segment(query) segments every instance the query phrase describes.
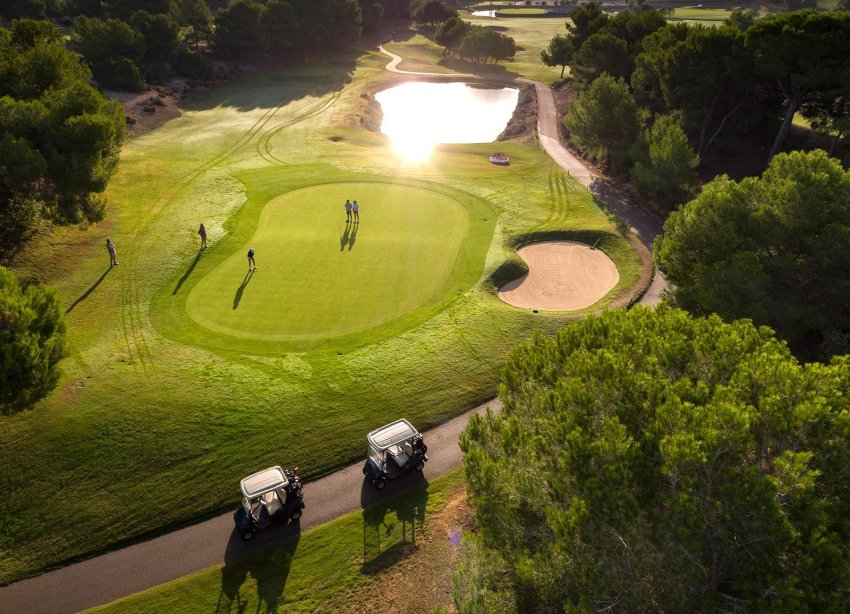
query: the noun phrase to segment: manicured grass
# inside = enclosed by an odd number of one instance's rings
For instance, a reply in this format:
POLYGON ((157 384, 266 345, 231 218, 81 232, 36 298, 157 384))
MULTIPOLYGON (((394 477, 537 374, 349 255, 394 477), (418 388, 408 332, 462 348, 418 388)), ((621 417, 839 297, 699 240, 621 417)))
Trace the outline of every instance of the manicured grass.
POLYGON ((709 25, 718 25, 724 21, 730 16, 732 11, 728 9, 705 8, 689 7, 678 7, 673 10, 672 14, 667 17, 668 21, 685 21, 697 23, 705 22, 709 25))
MULTIPOLYGON (((382 136, 365 129, 368 95, 399 79, 385 72, 386 57, 368 48, 360 53, 290 69, 247 72, 224 87, 195 98, 184 116, 124 146, 118 172, 108 188, 109 209, 105 222, 86 228, 68 227, 40 235, 15 261, 16 270, 53 284, 67 309, 72 352, 57 390, 33 410, 0 419, 0 577, 3 583, 231 508, 238 495, 238 479, 262 466, 298 464, 309 479, 362 457, 364 433, 402 415, 424 430, 494 395, 500 369, 511 347, 538 329, 551 332, 582 313, 546 316, 512 308, 498 300, 489 277, 513 257, 515 240, 548 232, 577 232, 606 238, 599 245, 619 266, 621 284, 589 313, 626 294, 641 275, 638 259, 583 188, 569 178, 535 144, 499 143, 498 149, 511 155, 511 167, 497 167, 487 162, 493 144, 440 146, 429 160, 413 166, 400 160, 382 136), (185 299, 216 266, 243 262, 265 204, 297 188, 317 189, 337 181, 423 190, 458 203, 469 214, 477 205, 496 215, 484 257, 470 257, 459 288, 380 326, 361 330, 353 338, 327 337, 318 345, 298 349, 245 334, 227 342, 186 315, 185 299), (104 243, 108 236, 117 244, 119 266, 110 271, 104 243), (206 223, 210 248, 198 258, 197 226, 206 223), (48 493, 62 504, 39 505, 48 493), (331 454, 327 434, 334 433, 331 454)), ((257 254, 260 270, 241 295, 237 312, 249 306, 273 249, 264 246, 257 254)), ((242 271, 218 287, 224 318, 231 314, 242 271)), ((362 228, 349 257, 368 245, 366 223, 377 194, 364 200, 362 228)), ((493 221, 470 219, 467 238, 493 221)), ((328 194, 338 212, 342 216, 340 194, 328 194)))
POLYGON ((498 15, 513 16, 542 15, 548 12, 544 9, 538 8, 503 8, 498 11, 498 15))
POLYGON ((241 339, 283 341, 323 339, 356 333, 414 313, 424 305, 436 307, 468 290, 480 277, 494 225, 494 214, 483 201, 468 197, 456 200, 441 191, 419 186, 371 182, 340 182, 297 189, 266 200, 285 187, 279 170, 271 168, 245 179, 246 183, 270 187, 248 201, 257 201, 259 216, 254 234, 226 259, 213 259, 196 270, 197 284, 190 289, 185 284, 180 290, 186 292, 185 309, 191 319, 212 331, 241 339), (343 206, 346 197, 360 202, 361 223, 346 223, 343 206), (247 274, 247 246, 255 247, 259 271, 247 274))
POLYGON ((284 611, 289 612, 333 612, 344 606, 352 607, 352 593, 360 593, 375 581, 375 573, 391 565, 404 555, 404 547, 416 544, 431 516, 445 505, 447 498, 462 481, 462 472, 457 470, 430 483, 421 482, 400 494, 362 511, 349 514, 327 524, 267 547, 244 559, 232 561, 221 567, 212 568, 88 611, 94 613, 150 614, 163 613, 284 611))

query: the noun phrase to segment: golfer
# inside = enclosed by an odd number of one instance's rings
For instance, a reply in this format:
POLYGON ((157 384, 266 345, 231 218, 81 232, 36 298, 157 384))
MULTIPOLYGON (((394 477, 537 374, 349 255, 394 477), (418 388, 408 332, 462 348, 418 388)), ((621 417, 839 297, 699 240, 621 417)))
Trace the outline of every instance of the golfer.
POLYGON ((118 265, 116 258, 116 249, 114 244, 110 239, 106 239, 106 246, 109 254, 110 262, 110 266, 114 267, 118 265))
POLYGON ((345 203, 346 219, 347 222, 350 222, 352 218, 352 204, 348 198, 345 203))
POLYGON ((249 272, 254 271, 257 269, 256 263, 254 257, 255 252, 254 248, 249 248, 247 255, 248 262, 249 266, 249 272))
POLYGON ((205 227, 203 223, 201 223, 197 232, 199 234, 201 241, 201 248, 202 250, 207 248, 207 238, 206 231, 205 227))
POLYGON ((354 200, 352 207, 353 214, 355 223, 359 223, 359 206, 357 200, 354 200))

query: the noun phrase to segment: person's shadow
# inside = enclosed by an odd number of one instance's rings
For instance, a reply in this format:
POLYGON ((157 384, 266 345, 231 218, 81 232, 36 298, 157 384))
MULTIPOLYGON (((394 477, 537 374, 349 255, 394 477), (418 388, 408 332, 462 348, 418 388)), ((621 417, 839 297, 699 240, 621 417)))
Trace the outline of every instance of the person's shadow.
POLYGON ((204 250, 199 250, 193 261, 183 275, 179 280, 176 285, 172 293, 175 296, 182 286, 189 277, 196 266, 204 250))
POLYGON ((241 284, 238 288, 234 297, 233 304, 233 310, 237 309, 242 298, 245 289, 248 284, 252 278, 253 274, 253 271, 249 271, 246 275, 241 284))
POLYGON ((112 268, 110 265, 102 274, 92 285, 66 309, 65 314, 69 314, 79 303, 87 299, 96 289, 99 285, 105 278, 111 270, 112 268))
POLYGON ((233 532, 225 551, 225 564, 221 571, 221 589, 216 609, 216 613, 243 613, 249 605, 247 595, 240 594, 241 589, 250 574, 256 582, 257 598, 256 612, 278 612, 290 571, 295 552, 300 540, 300 523, 294 522, 285 527, 266 529, 273 534, 268 535, 258 543, 254 540, 248 543, 243 542, 238 532, 233 532))
POLYGON ((352 225, 352 231, 348 240, 349 252, 354 246, 359 228, 359 222, 352 225))
POLYGON ((343 251, 348 243, 351 229, 352 225, 350 221, 346 221, 345 232, 341 235, 340 242, 340 251, 343 251))

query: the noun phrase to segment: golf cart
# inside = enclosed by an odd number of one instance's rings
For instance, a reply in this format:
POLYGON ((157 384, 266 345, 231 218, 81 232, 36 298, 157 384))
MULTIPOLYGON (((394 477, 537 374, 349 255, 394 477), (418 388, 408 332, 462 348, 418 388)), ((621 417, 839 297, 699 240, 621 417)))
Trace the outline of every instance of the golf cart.
POLYGON ((422 471, 427 460, 427 448, 420 433, 406 420, 401 419, 371 432, 367 437, 369 447, 368 452, 368 458, 363 468, 364 475, 371 480, 376 489, 382 489, 385 485, 387 480, 391 480, 412 470, 422 471))
POLYGON ((250 540, 256 531, 282 521, 294 521, 301 517, 304 506, 302 488, 298 474, 298 467, 286 471, 277 466, 253 474, 243 479, 240 484, 243 496, 242 505, 233 513, 236 527, 245 541, 250 540))

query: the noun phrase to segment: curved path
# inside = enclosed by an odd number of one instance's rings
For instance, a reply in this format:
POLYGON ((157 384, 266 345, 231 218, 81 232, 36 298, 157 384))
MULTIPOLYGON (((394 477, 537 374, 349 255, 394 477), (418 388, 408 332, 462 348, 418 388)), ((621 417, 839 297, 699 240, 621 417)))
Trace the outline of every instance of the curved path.
MULTIPOLYGON (((403 58, 387 50, 381 45, 377 49, 391 58, 386 67, 388 71, 399 74, 449 80, 459 79, 495 82, 519 82, 534 85, 538 106, 538 138, 542 147, 557 164, 583 185, 609 210, 625 222, 633 235, 651 251, 654 238, 662 232, 661 224, 645 211, 632 203, 628 196, 589 167, 579 158, 564 146, 561 140, 560 125, 552 90, 548 85, 524 77, 514 78, 488 77, 462 73, 437 73, 404 71, 398 67, 403 58)), ((655 270, 651 283, 638 303, 651 306, 659 303, 666 283, 659 271, 655 270)))
MULTIPOLYGON (((232 515, 228 513, 182 529, 0 588, 0 614, 23 612, 30 614, 74 612, 126 596, 212 566, 223 564, 226 549, 229 557, 280 537, 287 532, 285 527, 278 527, 259 533, 249 546, 234 537, 232 515)), ((543 149, 563 168, 589 189, 606 206, 629 224, 633 233, 648 247, 661 229, 659 224, 644 212, 630 204, 627 197, 599 177, 561 143, 557 114, 551 89, 543 83, 521 78, 512 80, 535 85, 538 103, 538 136, 543 149)), ((362 489, 361 464, 357 463, 304 486, 306 506, 300 528, 307 529, 368 505, 378 499, 375 491, 362 489)), ((491 408, 498 410, 500 402, 494 399, 426 433, 431 459, 425 469, 425 478, 434 478, 458 466, 463 458, 457 439, 472 414, 491 408)), ((475 75, 406 72, 397 68, 402 58, 379 47, 391 59, 386 68, 394 73, 441 78, 488 80, 475 75)), ((658 273, 640 302, 649 305, 656 304, 665 285, 658 273)), ((384 492, 390 493, 405 487, 404 479, 388 484, 384 492)))

